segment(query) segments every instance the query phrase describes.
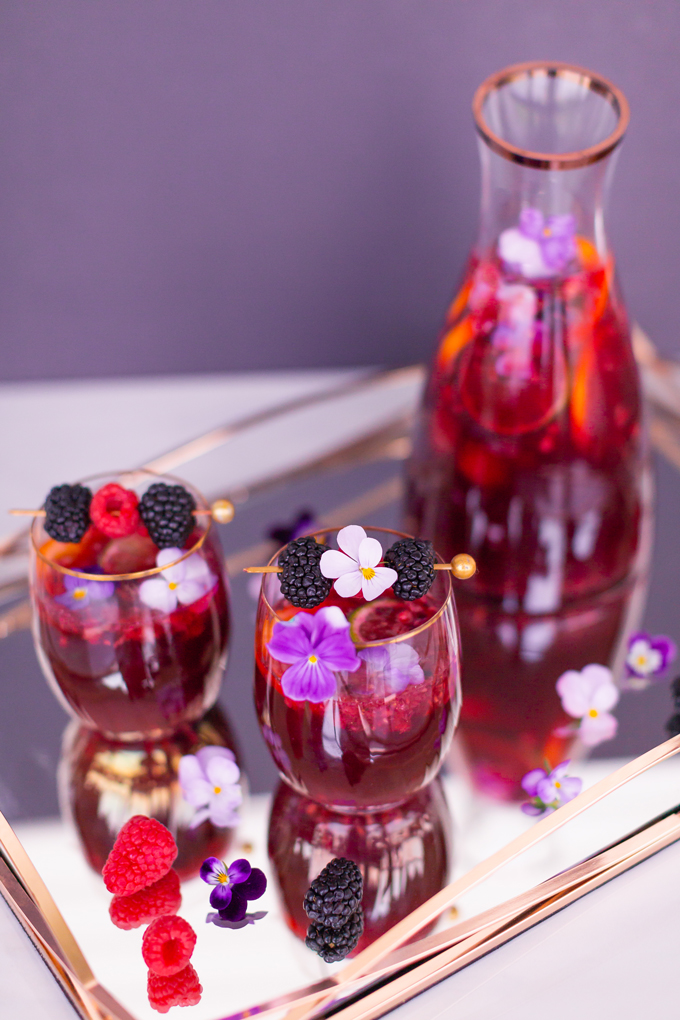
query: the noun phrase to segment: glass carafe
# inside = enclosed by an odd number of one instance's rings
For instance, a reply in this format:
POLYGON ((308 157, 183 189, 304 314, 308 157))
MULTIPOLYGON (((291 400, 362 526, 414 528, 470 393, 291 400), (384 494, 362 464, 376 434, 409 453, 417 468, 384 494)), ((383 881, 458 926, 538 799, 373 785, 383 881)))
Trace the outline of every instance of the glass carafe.
POLYGON ((509 68, 489 78, 477 91, 473 105, 482 162, 481 229, 460 290, 449 311, 429 379, 408 474, 407 530, 431 538, 444 558, 464 549, 475 557, 479 571, 457 594, 463 657, 463 702, 460 731, 474 781, 492 796, 518 796, 521 776, 547 759, 554 765, 567 755, 569 740, 554 733, 571 721, 563 712, 554 686, 562 672, 594 663, 613 665, 648 550, 649 475, 641 426, 640 386, 627 321, 604 228, 603 206, 616 152, 629 121, 626 99, 612 84, 578 67, 534 62, 509 68))

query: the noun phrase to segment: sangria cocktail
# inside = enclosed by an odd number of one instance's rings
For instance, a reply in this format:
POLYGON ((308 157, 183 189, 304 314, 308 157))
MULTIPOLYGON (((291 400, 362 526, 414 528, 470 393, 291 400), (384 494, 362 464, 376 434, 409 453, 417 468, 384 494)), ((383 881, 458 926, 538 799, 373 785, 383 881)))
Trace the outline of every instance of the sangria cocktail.
POLYGON ((429 547, 427 569, 432 575, 422 595, 401 587, 404 559, 393 553, 415 540, 384 529, 363 529, 354 525, 339 531, 324 531, 288 544, 272 561, 271 568, 283 566, 286 572, 265 575, 259 603, 256 636, 255 704, 263 735, 282 777, 293 789, 332 809, 348 812, 381 810, 409 798, 434 778, 448 749, 460 710, 459 644, 450 572, 433 570, 435 556, 428 542, 416 544, 429 547), (319 562, 329 564, 327 577, 315 571, 319 562), (311 599, 299 598, 300 590, 314 590, 311 599), (339 550, 329 548, 337 537, 339 550), (383 544, 394 543, 384 553, 383 567, 383 544))
POLYGON ((31 583, 36 651, 45 675, 64 706, 82 722, 109 737, 126 739, 155 738, 174 732, 180 724, 199 718, 216 700, 226 660, 229 625, 228 599, 221 548, 206 501, 187 484, 139 470, 112 478, 103 476, 53 489, 46 500, 45 515, 36 517, 32 527, 31 583))

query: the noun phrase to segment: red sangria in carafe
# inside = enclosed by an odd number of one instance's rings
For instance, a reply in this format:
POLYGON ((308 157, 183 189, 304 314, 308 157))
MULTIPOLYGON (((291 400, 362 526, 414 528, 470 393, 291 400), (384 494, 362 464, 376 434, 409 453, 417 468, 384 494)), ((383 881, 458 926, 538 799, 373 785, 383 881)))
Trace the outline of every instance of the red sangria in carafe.
POLYGON ((473 554, 479 570, 457 595, 463 658, 463 702, 460 732, 476 786, 500 798, 519 796, 521 776, 547 759, 555 766, 568 752, 568 739, 554 733, 572 720, 564 714, 554 685, 562 672, 594 663, 612 665, 627 622, 649 544, 646 535, 649 482, 642 434, 639 381, 628 326, 603 225, 602 203, 614 153, 629 120, 625 97, 607 82, 575 67, 534 63, 507 69, 484 82, 474 98, 482 161, 482 229, 460 291, 449 311, 429 380, 408 475, 407 528, 431 539, 444 557, 462 548, 473 554))

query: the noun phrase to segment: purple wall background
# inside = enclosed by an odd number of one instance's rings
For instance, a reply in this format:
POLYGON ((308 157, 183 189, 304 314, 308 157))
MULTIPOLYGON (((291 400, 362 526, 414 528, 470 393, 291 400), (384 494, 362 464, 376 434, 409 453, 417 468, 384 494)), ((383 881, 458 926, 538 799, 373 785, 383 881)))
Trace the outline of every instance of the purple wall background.
POLYGON ((510 62, 547 57, 577 62, 611 77, 629 95, 634 119, 617 170, 609 223, 630 310, 668 354, 680 355, 675 301, 679 271, 680 5, 674 0, 180 0, 5 0, 0 9, 0 378, 17 379, 372 363, 402 364, 429 357, 434 335, 476 230, 479 170, 469 104, 475 87, 489 73, 510 62))

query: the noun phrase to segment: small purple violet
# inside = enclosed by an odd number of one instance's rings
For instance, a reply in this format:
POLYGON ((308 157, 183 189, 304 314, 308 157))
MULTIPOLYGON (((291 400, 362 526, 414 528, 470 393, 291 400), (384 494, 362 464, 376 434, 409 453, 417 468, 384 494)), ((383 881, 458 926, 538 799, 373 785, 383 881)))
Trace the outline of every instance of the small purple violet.
POLYGON ((201 866, 200 876, 203 881, 214 887, 210 895, 210 905, 219 912, 220 918, 237 923, 245 918, 248 907, 248 901, 260 898, 266 890, 267 880, 263 871, 252 867, 246 859, 239 859, 229 865, 215 857, 208 857, 201 866))
POLYGON ((233 752, 225 748, 210 745, 199 750, 196 755, 183 755, 179 761, 178 777, 184 799, 196 809, 189 828, 193 829, 208 819, 217 827, 233 828, 239 823, 238 809, 242 802, 242 790, 239 783, 240 771, 233 752))
POLYGON ((404 641, 381 646, 369 647, 359 652, 359 656, 366 664, 367 679, 374 685, 379 681, 386 693, 400 693, 410 685, 423 683, 424 675, 418 654, 408 642, 404 641))
POLYGON ((498 254, 507 267, 518 272, 527 279, 554 276, 564 271, 568 264, 576 256, 575 229, 575 219, 571 214, 550 216, 546 219, 539 209, 531 207, 522 210, 517 226, 501 232, 498 245, 498 254))
POLYGON ((354 672, 361 664, 350 636, 349 624, 340 608, 336 606, 321 609, 314 615, 304 612, 297 613, 290 622, 277 622, 274 626, 272 640, 266 645, 273 658, 290 665, 282 676, 282 687, 284 695, 291 700, 320 703, 332 697, 336 691, 336 671, 354 672))
POLYGON ((104 580, 92 580, 64 574, 65 593, 56 597, 56 601, 70 609, 81 609, 93 602, 102 601, 112 596, 115 588, 115 582, 104 580))
POLYGON ((531 799, 520 806, 524 813, 533 816, 537 816, 552 812, 577 796, 581 791, 583 782, 580 778, 567 776, 566 772, 570 764, 570 759, 558 764, 550 773, 545 769, 537 768, 526 773, 522 779, 521 786, 531 799))
POLYGON ((630 635, 627 645, 627 653, 625 663, 628 676, 638 680, 648 681, 652 678, 661 676, 676 657, 677 651, 675 643, 668 637, 664 635, 657 635, 653 636, 645 632, 637 632, 630 635))

